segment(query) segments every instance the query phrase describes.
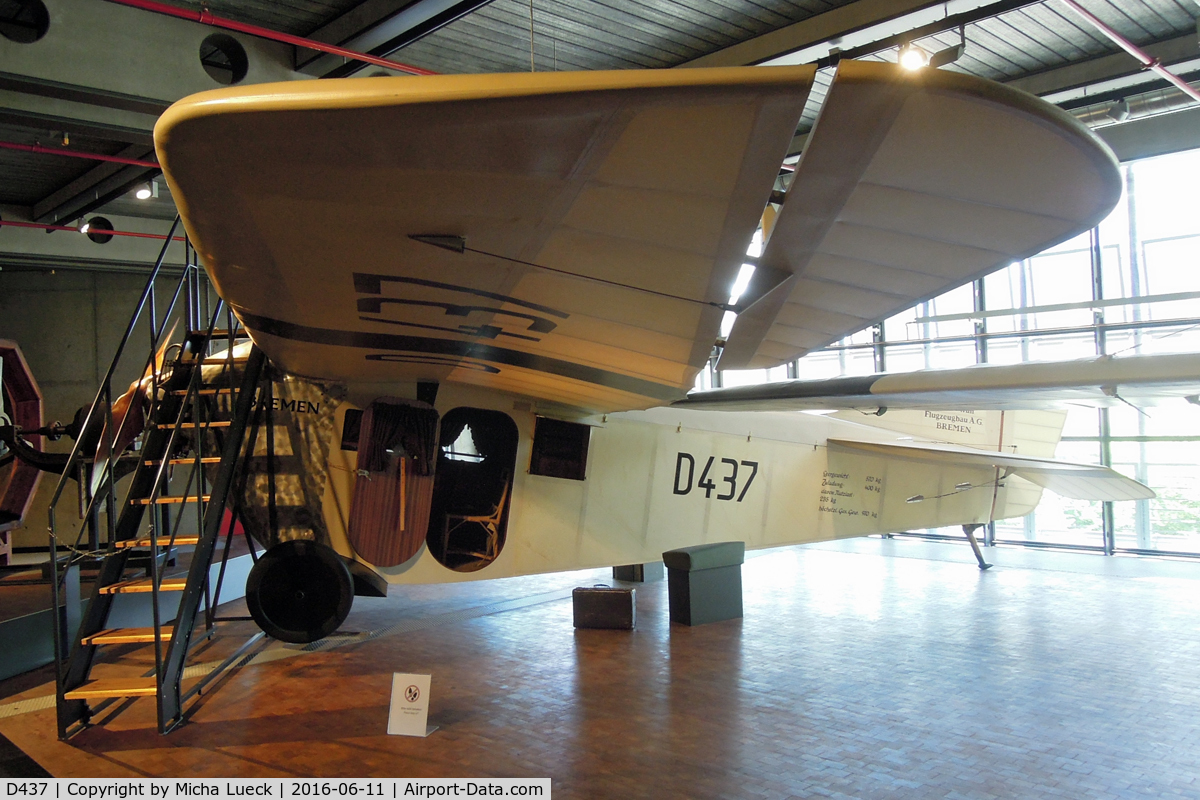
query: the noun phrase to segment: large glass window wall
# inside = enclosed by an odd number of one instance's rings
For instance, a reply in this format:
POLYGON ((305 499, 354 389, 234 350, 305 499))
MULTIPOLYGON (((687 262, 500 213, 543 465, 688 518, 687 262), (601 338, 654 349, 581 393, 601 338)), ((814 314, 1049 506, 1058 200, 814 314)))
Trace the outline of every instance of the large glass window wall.
MULTIPOLYGON (((919 305, 784 368, 708 375, 703 383, 728 386, 794 377, 810 379, 887 372, 1085 358, 1103 354, 1126 355, 1200 351, 1200 214, 1196 214, 1195 187, 1200 185, 1200 149, 1123 164, 1124 194, 1115 209, 1096 229, 919 305)), ((1105 463, 1153 488, 1158 497, 1147 501, 1107 503, 1070 500, 1047 491, 1035 512, 1024 518, 996 522, 988 537, 991 541, 1114 552, 1200 555, 1200 405, 1179 400, 1144 409, 1121 403, 1106 409, 1071 406, 1056 457, 1076 462, 1105 463)), ((962 536, 957 529, 926 534, 962 536)))

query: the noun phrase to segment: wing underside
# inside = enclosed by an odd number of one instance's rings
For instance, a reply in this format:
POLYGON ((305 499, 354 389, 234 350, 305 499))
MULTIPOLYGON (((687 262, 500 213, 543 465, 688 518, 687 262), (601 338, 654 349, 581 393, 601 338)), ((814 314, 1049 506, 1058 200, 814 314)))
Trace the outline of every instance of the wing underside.
POLYGON ((1120 177, 1112 154, 1074 118, 1026 94, 984 80, 933 69, 910 72, 882 63, 845 61, 840 64, 759 263, 787 278, 739 315, 721 355, 720 369, 769 368, 799 357, 959 285, 1074 236, 1101 220, 1121 196, 1120 177))
POLYGON ((998 366, 983 365, 952 370, 933 370, 817 380, 797 380, 691 393, 679 406, 728 410, 853 409, 872 411, 891 408, 932 410, 1060 408, 1072 404, 1102 406, 1129 403, 1140 406, 1200 394, 1200 354, 1178 354, 1116 358, 1108 357, 1066 362, 1029 363, 998 366))
MULTIPOLYGON (((681 398, 711 354, 734 281, 762 216, 815 73, 812 66, 377 78, 262 85, 199 94, 173 105, 155 127, 158 153, 188 233, 218 289, 273 361, 291 373, 329 380, 376 382, 449 381, 476 385, 594 412, 647 407, 681 398)), ((747 300, 722 355, 721 368, 776 364, 1089 226, 1114 202, 1120 189, 1111 155, 1085 130, 1042 102, 986 81, 934 70, 905 75, 894 65, 843 62, 762 258, 757 294, 747 300)))
POLYGON ((293 373, 330 379, 370 381, 424 380, 465 382, 594 410, 644 407, 682 396, 710 354, 728 296, 795 130, 815 71, 810 67, 377 78, 257 86, 196 95, 172 106, 155 129, 158 152, 187 229, 214 282, 273 361, 293 373))

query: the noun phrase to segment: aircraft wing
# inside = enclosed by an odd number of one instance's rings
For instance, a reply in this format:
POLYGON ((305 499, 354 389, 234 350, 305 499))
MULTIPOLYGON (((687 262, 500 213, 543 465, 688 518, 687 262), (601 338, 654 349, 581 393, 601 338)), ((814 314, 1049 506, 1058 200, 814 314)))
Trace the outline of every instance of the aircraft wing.
POLYGON ((758 265, 787 278, 738 316, 718 363, 721 369, 770 368, 792 360, 964 283, 1065 240, 1100 222, 1120 198, 1121 182, 1113 154, 1071 115, 1012 88, 933 68, 909 72, 882 63, 842 61, 758 265))
POLYGON ((642 408, 682 397, 710 355, 731 290, 796 129, 816 69, 795 67, 385 77, 259 85, 201 93, 173 105, 156 124, 156 149, 190 237, 216 286, 272 361, 294 374, 335 380, 464 382, 593 410, 642 408))
POLYGON ((1170 398, 1191 397, 1200 393, 1200 354, 1188 353, 1152 356, 1104 357, 1074 361, 974 366, 951 370, 930 370, 817 380, 796 380, 694 392, 675 406, 730 410, 855 409, 872 411, 882 408, 902 408, 927 410, 1056 408, 1074 403, 1098 407, 1126 402, 1136 405, 1152 405, 1170 398))
POLYGON ((835 449, 930 465, 1001 469, 1005 476, 1016 475, 1060 495, 1074 499, 1111 501, 1149 499, 1156 496, 1152 489, 1105 466, 1082 464, 996 452, 991 452, 953 445, 915 442, 902 444, 829 439, 831 453, 835 449))
MULTIPOLYGON (((202 93, 173 104, 155 126, 158 155, 190 238, 215 285, 274 363, 297 375, 340 381, 445 381, 467 383, 594 412, 648 407, 681 398, 711 354, 733 282, 767 203, 815 74, 813 66, 372 78, 257 85, 202 93)), ((1112 158, 1086 129, 1043 102, 981 79, 931 70, 908 76, 894 65, 844 62, 724 355, 723 365, 774 363, 1088 227, 1115 201, 1119 187, 1112 158)))

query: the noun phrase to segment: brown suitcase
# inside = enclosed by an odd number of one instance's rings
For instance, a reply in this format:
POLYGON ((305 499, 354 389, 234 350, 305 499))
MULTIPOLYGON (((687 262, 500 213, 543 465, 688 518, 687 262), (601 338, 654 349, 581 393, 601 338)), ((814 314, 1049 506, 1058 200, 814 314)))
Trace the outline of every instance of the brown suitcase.
POLYGON ((596 586, 573 589, 574 628, 611 629, 629 630, 634 628, 635 620, 635 611, 634 588, 596 586))

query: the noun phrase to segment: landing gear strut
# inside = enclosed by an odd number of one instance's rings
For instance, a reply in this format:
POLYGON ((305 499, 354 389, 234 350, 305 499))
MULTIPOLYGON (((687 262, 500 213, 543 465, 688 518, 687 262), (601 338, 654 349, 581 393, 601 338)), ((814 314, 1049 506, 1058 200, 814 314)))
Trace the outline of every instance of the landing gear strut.
POLYGON ((981 571, 989 569, 992 565, 985 562, 981 549, 975 537, 974 533, 976 529, 983 527, 983 524, 963 524, 963 530, 973 550, 981 571))

